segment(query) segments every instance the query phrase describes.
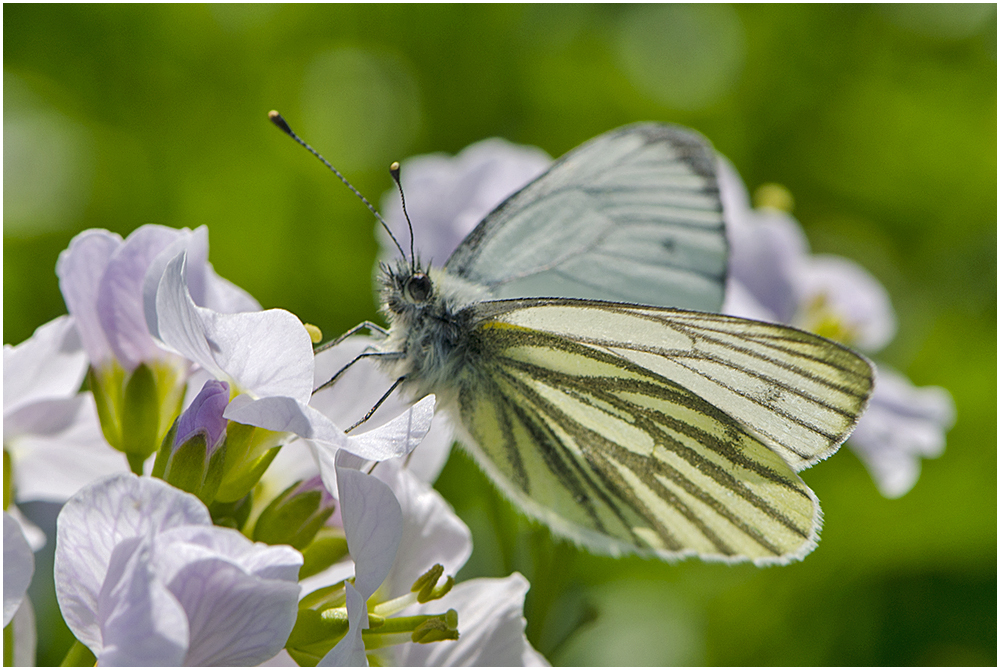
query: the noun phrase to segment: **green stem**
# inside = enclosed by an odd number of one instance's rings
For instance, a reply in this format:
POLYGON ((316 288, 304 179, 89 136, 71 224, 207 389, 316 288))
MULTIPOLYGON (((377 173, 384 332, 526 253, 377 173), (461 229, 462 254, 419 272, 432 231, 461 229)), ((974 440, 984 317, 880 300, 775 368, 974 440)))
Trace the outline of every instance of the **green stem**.
POLYGON ((14 646, 14 633, 13 629, 14 625, 13 619, 3 630, 3 663, 4 667, 9 667, 13 666, 14 646))
POLYGON ((67 653, 59 667, 93 667, 96 663, 96 658, 91 651, 87 647, 77 640, 75 640, 73 645, 67 653))

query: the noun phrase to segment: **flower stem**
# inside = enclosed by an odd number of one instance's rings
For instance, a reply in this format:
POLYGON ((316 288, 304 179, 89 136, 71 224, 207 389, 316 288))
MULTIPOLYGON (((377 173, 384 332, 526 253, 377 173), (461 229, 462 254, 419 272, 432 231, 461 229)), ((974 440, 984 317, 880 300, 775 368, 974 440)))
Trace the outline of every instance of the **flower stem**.
POLYGON ((14 624, 13 620, 3 629, 3 663, 4 667, 9 667, 13 666, 14 644, 14 624))

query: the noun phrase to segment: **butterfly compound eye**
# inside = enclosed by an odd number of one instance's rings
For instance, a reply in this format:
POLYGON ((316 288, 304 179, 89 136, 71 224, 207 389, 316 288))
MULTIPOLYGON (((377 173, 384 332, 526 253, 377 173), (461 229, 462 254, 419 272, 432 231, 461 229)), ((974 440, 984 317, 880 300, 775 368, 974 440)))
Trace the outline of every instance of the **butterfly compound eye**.
POLYGON ((416 302, 424 302, 429 298, 432 292, 432 283, 428 276, 422 272, 418 272, 411 277, 407 284, 407 291, 412 300, 416 302))

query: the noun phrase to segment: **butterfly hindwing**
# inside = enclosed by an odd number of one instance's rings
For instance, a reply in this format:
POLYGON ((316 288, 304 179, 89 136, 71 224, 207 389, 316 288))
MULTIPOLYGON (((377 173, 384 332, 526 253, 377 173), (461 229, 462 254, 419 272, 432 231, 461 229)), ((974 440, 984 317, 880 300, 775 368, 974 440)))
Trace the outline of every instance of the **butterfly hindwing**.
POLYGON ((604 134, 563 156, 543 175, 519 191, 490 213, 455 251, 444 267, 452 274, 488 288, 495 298, 556 296, 608 300, 713 311, 721 309, 725 281, 727 250, 720 200, 714 170, 714 153, 705 139, 691 130, 658 124, 638 124, 604 134))
POLYGON ((477 322, 472 341, 476 364, 465 369, 459 382, 459 413, 475 455, 510 497, 557 532, 603 552, 646 551, 668 557, 692 554, 723 560, 750 559, 758 563, 781 562, 809 552, 815 543, 820 511, 814 495, 795 473, 808 459, 788 454, 773 434, 778 426, 804 425, 827 441, 808 455, 814 459, 829 454, 848 433, 871 388, 869 363, 826 340, 792 329, 714 315, 588 301, 530 300, 484 302, 475 306, 477 322), (758 416, 748 415, 749 379, 779 387, 782 393, 756 405, 758 416), (816 402, 845 420, 817 428, 816 402), (816 386, 841 385, 836 401, 816 399, 816 386), (688 372, 685 385, 668 375, 679 368, 688 372), (800 376, 814 386, 796 391, 800 376), (703 387, 694 393, 688 383, 700 379, 703 387), (867 384, 856 380, 867 373, 867 384))

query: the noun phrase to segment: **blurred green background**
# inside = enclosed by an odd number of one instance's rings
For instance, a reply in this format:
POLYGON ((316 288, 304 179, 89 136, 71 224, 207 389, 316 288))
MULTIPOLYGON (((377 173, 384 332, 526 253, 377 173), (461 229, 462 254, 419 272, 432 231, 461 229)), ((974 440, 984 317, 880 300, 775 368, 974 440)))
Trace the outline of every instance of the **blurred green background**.
MULTIPOLYGON (((804 474, 824 504, 825 526, 819 548, 799 564, 770 569, 593 557, 557 540, 515 515, 465 456, 454 454, 437 485, 472 529, 476 549, 461 578, 521 571, 532 583, 525 610, 529 638, 554 664, 671 665, 993 665, 997 663, 996 337, 997 17, 995 5, 700 6, 58 6, 4 5, 4 343, 17 343, 64 310, 53 269, 58 254, 80 230, 99 226, 125 235, 143 223, 210 228, 211 260, 219 273, 251 292, 265 307, 283 306, 332 335, 375 315, 370 276, 376 248, 370 214, 330 175, 266 121, 273 107, 375 202, 391 184, 385 168, 392 160, 433 151, 456 152, 474 141, 497 135, 559 155, 603 131, 638 120, 675 121, 701 130, 736 166, 751 190, 765 181, 786 184, 815 251, 843 254, 865 265, 891 292, 901 325, 895 341, 878 357, 918 383, 945 386, 955 398, 959 416, 942 458, 925 462, 917 487, 900 501, 881 498, 859 460, 848 449, 804 474)), ((58 663, 67 639, 40 621, 40 663, 58 663)))

